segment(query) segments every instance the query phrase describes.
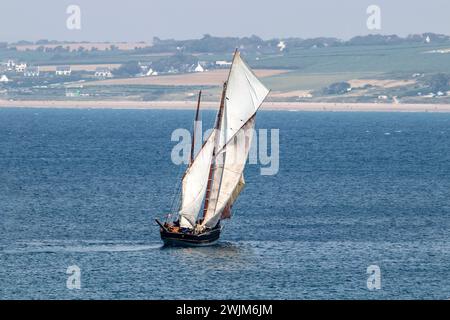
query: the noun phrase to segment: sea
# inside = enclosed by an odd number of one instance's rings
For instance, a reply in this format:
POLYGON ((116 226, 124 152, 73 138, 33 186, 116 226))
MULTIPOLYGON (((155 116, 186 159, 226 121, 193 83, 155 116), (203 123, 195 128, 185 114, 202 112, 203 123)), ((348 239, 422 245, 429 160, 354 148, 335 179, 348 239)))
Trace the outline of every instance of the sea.
MULTIPOLYGON (((278 159, 278 169, 268 175, 260 170, 270 165, 259 161, 248 165, 245 172, 246 186, 234 207, 232 219, 225 221, 221 239, 216 246, 199 248, 163 248, 154 218, 163 218, 177 202, 177 192, 185 166, 173 163, 171 154, 177 142, 171 138, 177 128, 191 129, 194 110, 154 110, 44 109, 0 108, 0 299, 438 299, 450 299, 450 113, 299 112, 291 111, 260 111, 256 118, 258 132, 274 133, 278 129, 278 138, 268 143, 266 153, 278 159)), ((212 125, 215 114, 211 111, 203 111, 204 128, 212 125)))

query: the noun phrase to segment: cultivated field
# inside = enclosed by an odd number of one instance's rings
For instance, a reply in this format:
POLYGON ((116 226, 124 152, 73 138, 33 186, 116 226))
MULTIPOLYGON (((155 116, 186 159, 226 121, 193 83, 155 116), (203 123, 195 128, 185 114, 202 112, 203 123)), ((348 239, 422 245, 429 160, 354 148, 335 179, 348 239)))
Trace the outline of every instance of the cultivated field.
POLYGON ((403 80, 383 79, 385 80, 377 79, 353 79, 348 81, 353 88, 361 88, 368 85, 377 87, 386 88, 392 88, 416 84, 416 80, 403 80))
POLYGON ((277 91, 273 91, 270 93, 270 97, 272 98, 276 98, 280 99, 283 98, 302 97, 310 97, 311 95, 311 91, 309 90, 294 90, 292 91, 283 92, 277 91))
MULTIPOLYGON (((166 75, 158 76, 140 77, 120 79, 111 79, 87 82, 83 85, 156 85, 179 86, 196 86, 200 85, 209 86, 214 86, 219 85, 226 80, 229 72, 226 68, 216 70, 198 73, 194 73, 174 75, 166 75)), ((265 70, 255 70, 255 74, 259 77, 263 78, 281 74, 287 72, 287 70, 277 70, 267 69, 265 70)))
MULTIPOLYGON (((99 67, 104 67, 112 69, 110 70, 120 67, 120 64, 76 64, 74 65, 70 65, 73 72, 74 71, 86 71, 90 72, 94 71, 99 67)), ((57 66, 55 65, 45 65, 39 67, 39 70, 45 72, 51 72, 55 71, 57 66)))
POLYGON ((378 75, 378 73, 356 73, 352 72, 320 73, 309 73, 298 70, 290 72, 271 76, 265 79, 264 82, 268 87, 275 91, 285 92, 303 90, 317 90, 336 82, 348 81, 352 79, 356 79, 369 76, 367 75, 378 75))

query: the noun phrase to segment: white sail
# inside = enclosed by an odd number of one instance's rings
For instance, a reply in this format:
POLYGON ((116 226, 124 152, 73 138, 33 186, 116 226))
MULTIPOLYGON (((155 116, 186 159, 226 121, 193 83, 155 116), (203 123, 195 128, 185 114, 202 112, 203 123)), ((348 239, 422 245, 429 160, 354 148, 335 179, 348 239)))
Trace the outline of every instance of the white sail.
POLYGON ((214 181, 204 220, 202 223, 205 227, 212 228, 216 225, 220 218, 223 211, 227 205, 231 206, 236 199, 244 184, 243 177, 243 173, 251 145, 254 129, 255 119, 253 116, 234 136, 220 153, 221 157, 216 158, 219 163, 216 163, 214 179, 219 179, 214 181))
POLYGON ((219 143, 216 150, 222 149, 228 142, 256 112, 270 91, 261 83, 248 66, 241 58, 239 52, 235 53, 227 84, 225 103, 221 126, 221 135, 219 143))
POLYGON ((232 213, 231 212, 232 206, 238 197, 245 185, 244 175, 242 174, 239 181, 234 190, 233 190, 230 198, 224 207, 224 208, 221 213, 220 219, 227 219, 231 218, 232 213))
POLYGON ((215 209, 217 205, 221 187, 224 170, 225 167, 224 164, 226 160, 226 152, 221 152, 217 154, 215 160, 213 164, 213 171, 212 182, 210 188, 208 200, 209 201, 205 202, 206 210, 204 214, 204 218, 202 222, 202 226, 206 226, 211 228, 215 226, 215 223, 212 227, 213 221, 210 219, 214 218, 215 209))
POLYGON ((228 206, 232 206, 238 197, 245 185, 245 181, 243 173, 242 173, 238 182, 236 186, 232 192, 231 195, 230 199, 229 199, 227 204, 228 206))
POLYGON ((231 204, 229 200, 235 201, 235 191, 239 184, 245 165, 250 147, 253 134, 254 122, 254 115, 270 91, 261 83, 247 65, 241 58, 239 52, 235 53, 226 88, 223 115, 221 120, 219 141, 216 147, 216 155, 215 159, 213 180, 204 218, 202 222, 202 227, 213 228, 219 220, 222 213, 226 206, 231 204))
POLYGON ((222 212, 225 212, 224 218, 229 216, 229 210, 244 185, 243 172, 251 144, 255 120, 254 116, 269 91, 257 78, 241 58, 239 52, 236 52, 230 72, 218 117, 218 125, 186 172, 182 182, 182 199, 179 214, 181 227, 194 228, 204 198, 207 192, 207 201, 205 201, 205 215, 200 228, 213 228, 219 220, 222 212), (210 184, 208 186, 208 179, 212 172, 210 184))
POLYGON ((246 64, 241 58, 239 52, 236 52, 230 72, 228 80, 225 95, 223 115, 221 119, 219 140, 216 146, 216 156, 214 160, 214 171, 213 180, 207 204, 202 227, 213 228, 218 222, 225 207, 235 200, 236 194, 235 189, 240 188, 239 184, 245 165, 247 159, 253 133, 254 123, 254 115, 270 91, 262 84, 246 64))
POLYGON ((180 220, 180 226, 186 228, 192 229, 195 225, 202 203, 206 190, 215 139, 216 130, 214 130, 205 143, 184 175, 182 182, 182 186, 181 207, 179 212, 180 220))

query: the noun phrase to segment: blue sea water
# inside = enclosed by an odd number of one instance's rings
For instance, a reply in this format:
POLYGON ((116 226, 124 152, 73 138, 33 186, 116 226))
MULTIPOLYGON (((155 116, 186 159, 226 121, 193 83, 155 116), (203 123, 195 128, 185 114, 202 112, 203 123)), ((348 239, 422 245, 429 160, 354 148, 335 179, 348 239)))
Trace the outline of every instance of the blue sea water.
MULTIPOLYGON (((0 108, 0 299, 446 299, 450 298, 450 114, 406 113, 260 112, 257 117, 258 128, 280 128, 280 166, 278 174, 271 176, 260 175, 260 165, 248 165, 246 172, 246 187, 235 206, 233 219, 226 223, 220 243, 216 247, 163 249, 153 218, 162 216, 169 209, 182 168, 171 163, 170 153, 175 143, 171 141, 172 130, 182 127, 190 129, 193 111, 133 110, 57 110, 0 108), (81 289, 68 290, 66 268, 75 264, 81 269, 81 289), (367 268, 375 264, 381 269, 381 290, 367 289, 367 268)), ((212 122, 213 112, 204 112, 205 121, 212 122)))

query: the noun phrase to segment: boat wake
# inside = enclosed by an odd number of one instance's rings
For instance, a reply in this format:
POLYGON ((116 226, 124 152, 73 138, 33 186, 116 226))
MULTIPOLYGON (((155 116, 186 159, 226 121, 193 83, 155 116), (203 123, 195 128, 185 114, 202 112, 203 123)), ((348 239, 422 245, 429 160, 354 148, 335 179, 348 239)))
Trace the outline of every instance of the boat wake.
POLYGON ((132 242, 106 241, 57 241, 59 240, 49 241, 19 242, 2 250, 2 253, 7 254, 34 253, 89 253, 112 252, 122 252, 143 251, 159 249, 162 245, 158 243, 132 242))

